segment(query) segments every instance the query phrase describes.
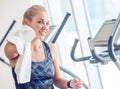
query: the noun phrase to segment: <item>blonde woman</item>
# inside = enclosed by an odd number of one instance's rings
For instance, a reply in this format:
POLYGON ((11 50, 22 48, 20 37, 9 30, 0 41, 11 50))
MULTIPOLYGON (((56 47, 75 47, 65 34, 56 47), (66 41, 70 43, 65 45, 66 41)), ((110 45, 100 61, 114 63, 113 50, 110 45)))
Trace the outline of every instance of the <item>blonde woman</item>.
MULTIPOLYGON (((17 76, 16 72, 14 71, 16 66, 17 62, 19 62, 20 58, 20 53, 19 53, 15 44, 9 41, 7 43, 5 46, 5 53, 10 62, 11 68, 12 66, 12 71, 13 77, 15 81, 15 83, 16 89, 54 89, 54 85, 59 88, 62 89, 72 88, 73 89, 81 89, 82 85, 81 81, 77 79, 72 79, 69 81, 63 78, 60 72, 58 60, 58 57, 57 52, 55 46, 51 43, 47 43, 43 41, 46 35, 49 30, 49 23, 50 21, 47 10, 42 6, 38 5, 34 5, 32 6, 26 10, 26 11, 23 18, 23 25, 22 29, 27 28, 27 29, 31 29, 35 32, 35 36, 31 41, 31 74, 30 79, 28 82, 22 83, 18 83, 17 76)), ((23 39, 27 39, 25 38, 23 37, 23 39)), ((27 42, 27 40, 24 41, 27 42)), ((28 71, 27 69, 26 72, 28 71)))

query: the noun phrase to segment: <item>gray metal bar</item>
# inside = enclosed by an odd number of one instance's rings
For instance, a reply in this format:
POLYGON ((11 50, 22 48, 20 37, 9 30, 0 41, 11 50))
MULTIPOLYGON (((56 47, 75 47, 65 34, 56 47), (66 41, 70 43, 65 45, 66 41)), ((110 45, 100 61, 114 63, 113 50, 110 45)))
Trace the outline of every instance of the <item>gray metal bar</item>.
MULTIPOLYGON (((75 54, 75 50, 78 42, 78 39, 75 39, 71 52, 71 57, 73 61, 78 62, 89 60, 91 64, 92 63, 100 63, 104 64, 109 63, 107 62, 111 60, 109 56, 108 52, 104 51, 106 52, 103 51, 101 54, 97 54, 95 50, 93 40, 90 38, 88 38, 88 39, 90 50, 92 54, 92 56, 88 56, 77 58, 76 58, 74 54, 75 54)), ((118 54, 119 53, 118 50, 114 51, 118 54)))
POLYGON ((113 37, 111 35, 108 42, 109 46, 108 44, 108 51, 111 58, 114 63, 119 70, 120 70, 120 63, 118 62, 120 62, 116 55, 114 51, 113 42, 113 37))
POLYGON ((5 64, 10 67, 9 63, 4 60, 4 59, 0 57, 0 61, 4 63, 5 64))
POLYGON ((107 64, 105 63, 109 61, 105 60, 105 58, 101 57, 96 53, 94 43, 91 37, 89 37, 88 40, 90 50, 92 55, 95 60, 97 60, 97 62, 99 62, 103 64, 107 64))
POLYGON ((1 42, 0 43, 0 48, 1 46, 8 34, 9 33, 16 22, 14 19, 13 21, 6 33, 3 38, 1 42))
POLYGON ((114 47, 115 41, 119 39, 120 35, 119 37, 120 31, 120 13, 116 21, 116 23, 114 27, 114 31, 111 35, 108 41, 108 51, 110 56, 112 60, 119 70, 120 70, 120 61, 116 54, 115 53, 114 49, 116 49, 114 47))
POLYGON ((83 85, 85 89, 90 89, 92 88, 88 87, 86 83, 76 75, 72 72, 65 68, 61 66, 60 65, 60 69, 64 72, 70 75, 74 78, 76 78, 82 81, 83 85))
POLYGON ((74 54, 75 54, 75 50, 78 42, 78 39, 75 39, 71 52, 71 54, 70 54, 73 61, 78 62, 82 61, 89 60, 91 56, 82 57, 80 58, 76 58, 74 54))
POLYGON ((64 26, 68 19, 71 14, 67 12, 65 17, 63 21, 56 34, 55 35, 54 39, 50 42, 55 43, 58 37, 64 26))
MULTIPOLYGON (((0 48, 2 44, 6 38, 8 34, 9 33, 16 22, 16 20, 13 20, 12 24, 11 24, 3 38, 1 42, 0 43, 0 48)), ((10 66, 5 60, 0 57, 0 61, 4 63, 9 66, 10 66)))

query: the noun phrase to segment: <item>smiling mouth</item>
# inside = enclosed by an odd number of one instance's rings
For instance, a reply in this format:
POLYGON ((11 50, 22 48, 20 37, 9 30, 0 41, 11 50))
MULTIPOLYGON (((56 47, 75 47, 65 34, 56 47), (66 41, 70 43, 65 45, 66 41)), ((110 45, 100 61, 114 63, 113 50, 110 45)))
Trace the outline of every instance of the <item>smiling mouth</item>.
POLYGON ((39 31, 39 34, 42 35, 46 35, 46 32, 44 31, 39 31))

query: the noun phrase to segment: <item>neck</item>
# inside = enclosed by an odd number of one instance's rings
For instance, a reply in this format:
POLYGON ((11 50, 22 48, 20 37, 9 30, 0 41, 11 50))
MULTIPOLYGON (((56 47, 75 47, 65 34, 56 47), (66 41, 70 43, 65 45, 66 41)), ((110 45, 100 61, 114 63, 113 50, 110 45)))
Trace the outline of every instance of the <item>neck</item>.
POLYGON ((34 39, 32 42, 32 46, 35 50, 40 48, 42 45, 42 41, 39 39, 34 39))

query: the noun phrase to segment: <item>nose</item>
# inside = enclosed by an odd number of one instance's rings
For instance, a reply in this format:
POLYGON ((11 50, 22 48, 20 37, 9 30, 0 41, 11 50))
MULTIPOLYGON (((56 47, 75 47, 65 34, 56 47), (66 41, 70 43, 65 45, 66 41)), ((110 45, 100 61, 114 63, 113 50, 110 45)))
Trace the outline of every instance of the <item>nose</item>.
POLYGON ((43 24, 42 28, 45 30, 48 30, 49 28, 50 27, 46 24, 43 24))

